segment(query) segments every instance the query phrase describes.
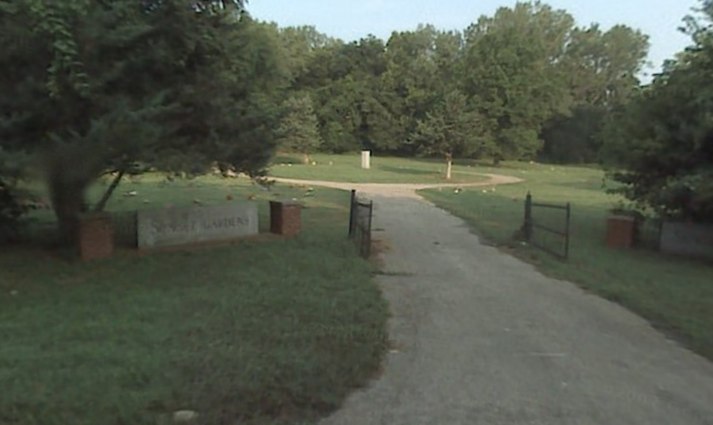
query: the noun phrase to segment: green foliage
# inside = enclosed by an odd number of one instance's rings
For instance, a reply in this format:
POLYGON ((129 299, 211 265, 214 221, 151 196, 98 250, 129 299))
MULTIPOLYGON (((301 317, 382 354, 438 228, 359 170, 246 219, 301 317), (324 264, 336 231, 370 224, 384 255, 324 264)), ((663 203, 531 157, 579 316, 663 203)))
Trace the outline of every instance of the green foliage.
POLYGON ((446 94, 445 98, 438 104, 432 113, 428 113, 426 118, 418 123, 416 131, 412 138, 420 151, 428 155, 438 155, 446 158, 480 156, 494 147, 489 143, 492 139, 487 132, 489 127, 477 112, 469 110, 466 97, 458 91, 453 91, 446 94))
POLYGON ((23 154, 5 152, 0 145, 0 243, 18 240, 22 217, 32 209, 32 204, 27 200, 22 198, 28 194, 18 188, 18 184, 23 175, 23 169, 28 158, 23 154))
POLYGON ((317 31, 315 27, 311 26, 303 26, 299 27, 288 27, 275 30, 279 32, 279 39, 284 51, 291 77, 293 81, 301 81, 300 85, 314 76, 312 66, 316 56, 321 50, 338 44, 337 40, 331 38, 317 31))
POLYGON ((17 197, 13 187, 0 176, 0 243, 2 243, 16 239, 19 226, 19 221, 22 215, 26 214, 29 210, 28 206, 21 204, 17 197))
POLYGON ((389 310, 371 276, 371 265, 359 258, 343 231, 348 220, 348 193, 320 188, 305 197, 305 190, 276 184, 270 193, 261 190, 247 180, 206 177, 167 183, 162 175, 147 174, 137 181, 126 181, 126 190, 139 192, 137 197, 114 197, 108 206, 110 211, 171 205, 191 206, 195 198, 214 205, 229 205, 226 193, 238 199, 258 198, 260 223, 269 226, 268 202, 276 192, 285 197, 302 199, 307 207, 302 211, 303 234, 289 240, 252 240, 226 246, 139 256, 119 253, 112 259, 88 263, 67 262, 42 250, 20 245, 0 252, 0 323, 3 340, 0 355, 0 422, 4 425, 157 425, 173 423, 173 411, 188 409, 199 412, 199 424, 236 424, 256 425, 312 423, 337 407, 352 389, 363 385, 378 370, 386 344, 385 325, 389 310))
POLYGON ((554 66, 564 54, 563 48, 574 23, 572 17, 563 11, 557 11, 539 3, 518 3, 513 9, 500 8, 492 18, 482 17, 466 31, 465 64, 467 71, 464 81, 465 93, 472 98, 473 105, 490 121, 495 123, 494 134, 496 150, 493 155, 496 159, 516 159, 529 158, 538 152, 542 145, 538 135, 544 123, 555 114, 567 111, 571 101, 558 69, 554 66))
POLYGON ((192 8, 177 0, 121 0, 113 2, 25 0, 1 3, 0 64, 6 71, 0 81, 0 88, 9 95, 0 100, 0 144, 7 151, 28 151, 53 160, 43 161, 57 203, 66 203, 67 211, 55 206, 61 217, 88 208, 82 193, 102 173, 126 170, 138 164, 162 170, 198 173, 213 164, 259 176, 277 144, 275 129, 282 128, 282 142, 303 121, 309 135, 299 140, 319 142, 319 151, 344 152, 370 149, 376 153, 445 155, 442 145, 449 142, 458 156, 504 158, 531 158, 538 154, 559 161, 590 161, 599 147, 597 133, 605 116, 625 103, 638 84, 635 77, 642 64, 648 44, 645 35, 621 25, 604 32, 595 25, 580 29, 569 14, 537 2, 520 3, 479 19, 464 32, 439 30, 427 24, 410 31, 394 32, 386 42, 371 36, 349 44, 329 37, 310 27, 279 27, 250 20, 240 1, 198 1, 192 8), (281 111, 285 98, 310 96, 313 112, 301 117, 281 111), (454 103, 450 95, 459 92, 463 98, 454 103), (464 100, 465 104, 446 113, 446 109, 464 100), (313 137, 314 116, 319 137, 313 137))
POLYGON ((558 163, 596 163, 599 158, 599 152, 601 148, 601 131, 608 111, 603 107, 584 104, 574 108, 570 115, 560 115, 551 119, 545 124, 541 134, 544 144, 543 148, 539 155, 542 160, 558 163))
POLYGON ((390 94, 389 101, 389 109, 396 118, 394 119, 393 136, 400 144, 389 146, 389 151, 394 152, 411 154, 419 152, 419 145, 411 139, 418 131, 419 122, 423 122, 449 91, 456 89, 457 67, 460 59, 462 40, 460 33, 438 31, 432 25, 420 26, 414 31, 393 33, 388 42, 385 57, 387 66, 382 78, 383 91, 390 94))
MULTIPOLYGON (((524 178, 525 182, 519 184, 498 186, 496 191, 483 192, 480 188, 466 188, 460 193, 435 189, 418 192, 437 205, 466 220, 486 239, 527 261, 549 276, 576 283, 589 291, 619 303, 651 321, 656 328, 678 336, 688 347, 713 360, 713 287, 710 283, 713 270, 711 265, 645 249, 613 250, 606 246, 606 219, 613 205, 620 200, 619 196, 608 195, 602 188, 603 172, 597 169, 582 167, 569 167, 507 162, 498 168, 481 168, 481 172, 492 172, 524 178), (538 202, 558 204, 572 202, 570 259, 566 262, 513 240, 513 233, 522 226, 524 198, 529 190, 538 202)), ((536 214, 542 224, 562 225, 562 211, 550 209, 537 209, 536 214)))
POLYGON ((182 1, 142 1, 121 0, 112 2, 23 0, 10 4, 3 1, 0 17, 0 65, 4 71, 0 86, 4 95, 0 101, 0 147, 11 152, 24 151, 45 159, 39 161, 51 192, 51 198, 64 235, 71 238, 71 222, 88 207, 84 193, 90 184, 105 172, 124 172, 139 162, 162 170, 198 172, 215 162, 252 174, 259 174, 275 147, 273 130, 278 111, 273 101, 287 82, 287 73, 277 54, 279 43, 276 36, 241 13, 243 3, 230 1, 201 1, 188 8, 182 1))
POLYGON ((309 161, 309 154, 315 151, 320 146, 321 142, 317 126, 317 121, 309 95, 298 96, 294 96, 287 99, 284 103, 283 107, 285 110, 284 115, 277 130, 277 134, 279 146, 289 152, 295 152, 303 154, 305 163, 309 161))
POLYGON ((568 86, 573 104, 571 111, 556 115, 545 124, 541 133, 544 145, 539 157, 545 160, 563 163, 592 163, 596 161, 601 147, 601 129, 607 116, 614 110, 626 104, 638 90, 639 82, 636 76, 643 66, 648 48, 648 38, 640 32, 621 25, 617 25, 603 33, 596 24, 587 28, 575 28, 570 34, 564 57, 558 66, 562 69, 561 76, 568 86))
MULTIPOLYGON (((669 64, 668 69, 663 73, 633 101, 609 122, 605 131, 605 158, 611 166, 613 178, 625 185, 620 190, 630 199, 665 215, 686 219, 709 222, 713 220, 713 105, 713 85, 709 77, 713 72, 713 31, 709 25, 698 25, 696 21, 688 20, 693 27, 692 34, 695 44, 679 57, 678 62, 669 64)), ((713 18, 710 2, 706 2, 707 22, 713 18)))
POLYGON ((329 45, 318 53, 310 67, 308 77, 298 81, 298 89, 305 88, 311 92, 319 125, 320 132, 324 141, 322 147, 325 152, 343 152, 364 149, 387 150, 398 143, 398 138, 395 133, 396 121, 389 105, 389 94, 380 89, 381 79, 386 67, 383 56, 385 47, 382 41, 371 36, 357 42, 346 44, 329 45))
MULTIPOLYGON (((414 30, 394 32, 385 43, 371 36, 355 42, 347 43, 330 38, 311 27, 277 29, 285 52, 294 93, 308 93, 312 99, 324 152, 345 152, 368 148, 374 152, 407 156, 433 151, 430 146, 421 146, 427 127, 438 126, 435 118, 449 93, 457 90, 466 97, 465 115, 476 113, 480 123, 472 132, 475 139, 487 134, 489 139, 483 149, 473 149, 469 155, 502 158, 531 158, 542 151, 556 160, 571 161, 590 160, 598 148, 596 132, 601 124, 602 115, 625 102, 638 85, 636 77, 644 62, 648 46, 647 38, 638 31, 619 25, 603 32, 598 26, 577 27, 569 14, 537 2, 526 2, 501 8, 492 17, 484 16, 463 32, 438 30, 431 25, 421 25, 414 30)), ((470 121, 469 116, 453 120, 470 121)))

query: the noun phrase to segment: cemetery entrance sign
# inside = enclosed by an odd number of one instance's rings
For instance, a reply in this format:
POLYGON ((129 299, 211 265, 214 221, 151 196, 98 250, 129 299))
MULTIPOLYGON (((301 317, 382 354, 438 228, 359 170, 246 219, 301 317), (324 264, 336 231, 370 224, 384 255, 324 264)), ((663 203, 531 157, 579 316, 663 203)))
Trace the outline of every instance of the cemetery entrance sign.
POLYGON ((258 220, 257 205, 250 202, 244 202, 218 206, 139 210, 137 218, 138 242, 139 249, 146 249, 215 241, 223 241, 258 234, 258 220))

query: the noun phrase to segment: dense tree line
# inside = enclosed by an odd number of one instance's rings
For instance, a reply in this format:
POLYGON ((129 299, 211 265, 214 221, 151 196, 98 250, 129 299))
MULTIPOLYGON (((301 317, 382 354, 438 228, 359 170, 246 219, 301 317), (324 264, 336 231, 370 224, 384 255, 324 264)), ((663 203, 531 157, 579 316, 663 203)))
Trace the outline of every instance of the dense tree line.
MULTIPOLYGON (((381 154, 439 156, 450 163, 454 158, 541 159, 560 162, 593 162, 599 160, 605 140, 607 157, 615 159, 630 198, 698 218, 711 216, 709 123, 710 25, 705 21, 687 21, 695 43, 645 89, 636 78, 645 64, 649 42, 643 33, 620 24, 605 30, 596 25, 578 26, 570 14, 535 1, 498 9, 492 16, 482 16, 463 31, 443 31, 429 25, 392 34, 387 41, 371 36, 350 43, 334 39, 310 27, 282 27, 253 20, 240 0, 120 0, 109 2, 86 0, 0 0, 0 229, 25 210, 18 200, 15 183, 30 170, 46 181, 62 234, 71 239, 73 224, 82 212, 101 211, 123 176, 148 169, 199 173, 214 165, 259 176, 276 148, 300 152, 307 162, 312 151, 343 152, 369 149, 381 154), (86 189, 105 174, 114 179, 98 203, 88 206, 86 189)), ((710 1, 702 2, 710 17, 710 1)))
POLYGON ((601 125, 609 113, 627 102, 640 86, 637 76, 645 63, 648 47, 647 37, 638 31, 619 25, 604 31, 597 26, 579 27, 568 13, 534 1, 501 8, 491 17, 483 16, 462 32, 442 31, 426 24, 412 31, 394 32, 386 42, 371 36, 349 44, 330 38, 311 27, 275 28, 288 55, 292 91, 310 98, 321 141, 317 149, 330 152, 341 152, 368 149, 381 153, 408 155, 414 154, 487 158, 495 160, 544 158, 562 162, 595 162, 599 151, 601 125))

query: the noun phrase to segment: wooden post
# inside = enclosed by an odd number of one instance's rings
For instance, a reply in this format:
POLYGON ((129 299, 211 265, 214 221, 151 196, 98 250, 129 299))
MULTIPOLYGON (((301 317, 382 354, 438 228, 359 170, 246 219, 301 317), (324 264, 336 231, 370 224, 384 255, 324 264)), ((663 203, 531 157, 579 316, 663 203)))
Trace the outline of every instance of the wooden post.
POLYGON ((370 257, 371 247, 371 232, 372 228, 373 206, 373 200, 371 200, 369 206, 369 212, 368 225, 366 231, 367 234, 365 239, 367 240, 365 258, 369 258, 370 257))
POLYGON ((523 229, 523 236, 526 241, 531 241, 532 235, 532 197, 529 191, 526 197, 525 203, 525 207, 523 229))
POLYGON ((565 238, 564 259, 568 259, 570 239, 570 230, 571 208, 571 204, 568 202, 566 205, 566 215, 565 234, 565 238))
POLYGON ((349 225, 348 234, 349 238, 353 237, 354 230, 355 210, 356 194, 356 190, 351 190, 350 199, 350 204, 349 225))

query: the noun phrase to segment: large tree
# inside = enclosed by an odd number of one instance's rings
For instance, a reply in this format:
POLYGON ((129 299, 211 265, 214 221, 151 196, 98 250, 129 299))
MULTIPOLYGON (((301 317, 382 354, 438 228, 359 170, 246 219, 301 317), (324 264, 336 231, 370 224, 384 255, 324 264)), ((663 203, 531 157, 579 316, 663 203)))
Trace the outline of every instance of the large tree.
POLYGON ((428 113, 425 119, 419 121, 414 134, 412 138, 420 151, 428 155, 437 155, 445 158, 446 162, 445 178, 450 180, 452 176, 452 161, 455 156, 479 156, 482 152, 489 150, 492 139, 489 131, 491 127, 479 113, 468 108, 466 96, 455 90, 446 94, 441 102, 437 104, 433 111, 428 113))
POLYGON ((276 117, 272 97, 282 78, 281 67, 275 55, 278 40, 243 14, 242 1, 122 0, 107 2, 80 0, 57 2, 46 0, 0 1, 0 66, 4 70, 0 80, 0 146, 9 151, 25 151, 35 155, 46 179, 62 237, 71 242, 78 215, 91 209, 101 210, 123 175, 148 166, 165 170, 199 171, 213 161, 250 173, 258 173, 269 157, 273 144, 272 130, 276 117), (89 206, 85 190, 104 173, 111 173, 116 177, 104 197, 94 206, 89 206))
POLYGON ((553 116, 566 111, 572 102, 563 79, 556 66, 563 56, 567 38, 574 25, 573 18, 565 12, 536 2, 532 3, 518 3, 512 8, 500 8, 493 17, 482 17, 466 31, 464 90, 480 113, 496 123, 494 151, 490 154, 497 161, 504 159, 524 159, 532 157, 543 146, 539 134, 544 123, 553 116))
POLYGON ((596 24, 586 28, 577 28, 572 31, 566 44, 565 53, 557 65, 560 74, 568 87, 572 101, 571 109, 555 116, 544 124, 541 137, 545 143, 541 155, 544 159, 559 162, 595 162, 598 158, 601 142, 600 134, 605 118, 614 110, 623 106, 638 90, 640 84, 637 76, 644 66, 648 49, 648 38, 640 32, 619 24, 606 31, 602 31, 596 24))
POLYGON ((303 155, 303 162, 307 165, 310 161, 310 155, 317 150, 321 143, 321 139, 317 127, 317 121, 309 95, 302 95, 288 98, 283 104, 284 113, 277 131, 278 143, 281 148, 291 152, 299 153, 303 155))
POLYGON ((612 176, 624 185, 622 191, 627 197, 664 215, 699 221, 713 222, 713 119, 713 83, 711 78, 713 68, 713 1, 704 1, 702 9, 704 15, 701 20, 688 19, 688 31, 693 38, 694 44, 667 65, 666 69, 609 123, 605 131, 605 153, 609 163, 613 168, 612 176))
POLYGON ((443 98, 444 94, 456 86, 454 69, 460 54, 461 38, 459 33, 449 33, 440 31, 430 25, 424 25, 413 31, 394 32, 387 42, 385 55, 386 69, 381 78, 381 90, 387 100, 388 110, 392 113, 394 125, 393 131, 394 143, 388 148, 393 152, 404 154, 417 154, 414 143, 409 143, 411 136, 415 134, 419 121, 423 121, 443 98))

